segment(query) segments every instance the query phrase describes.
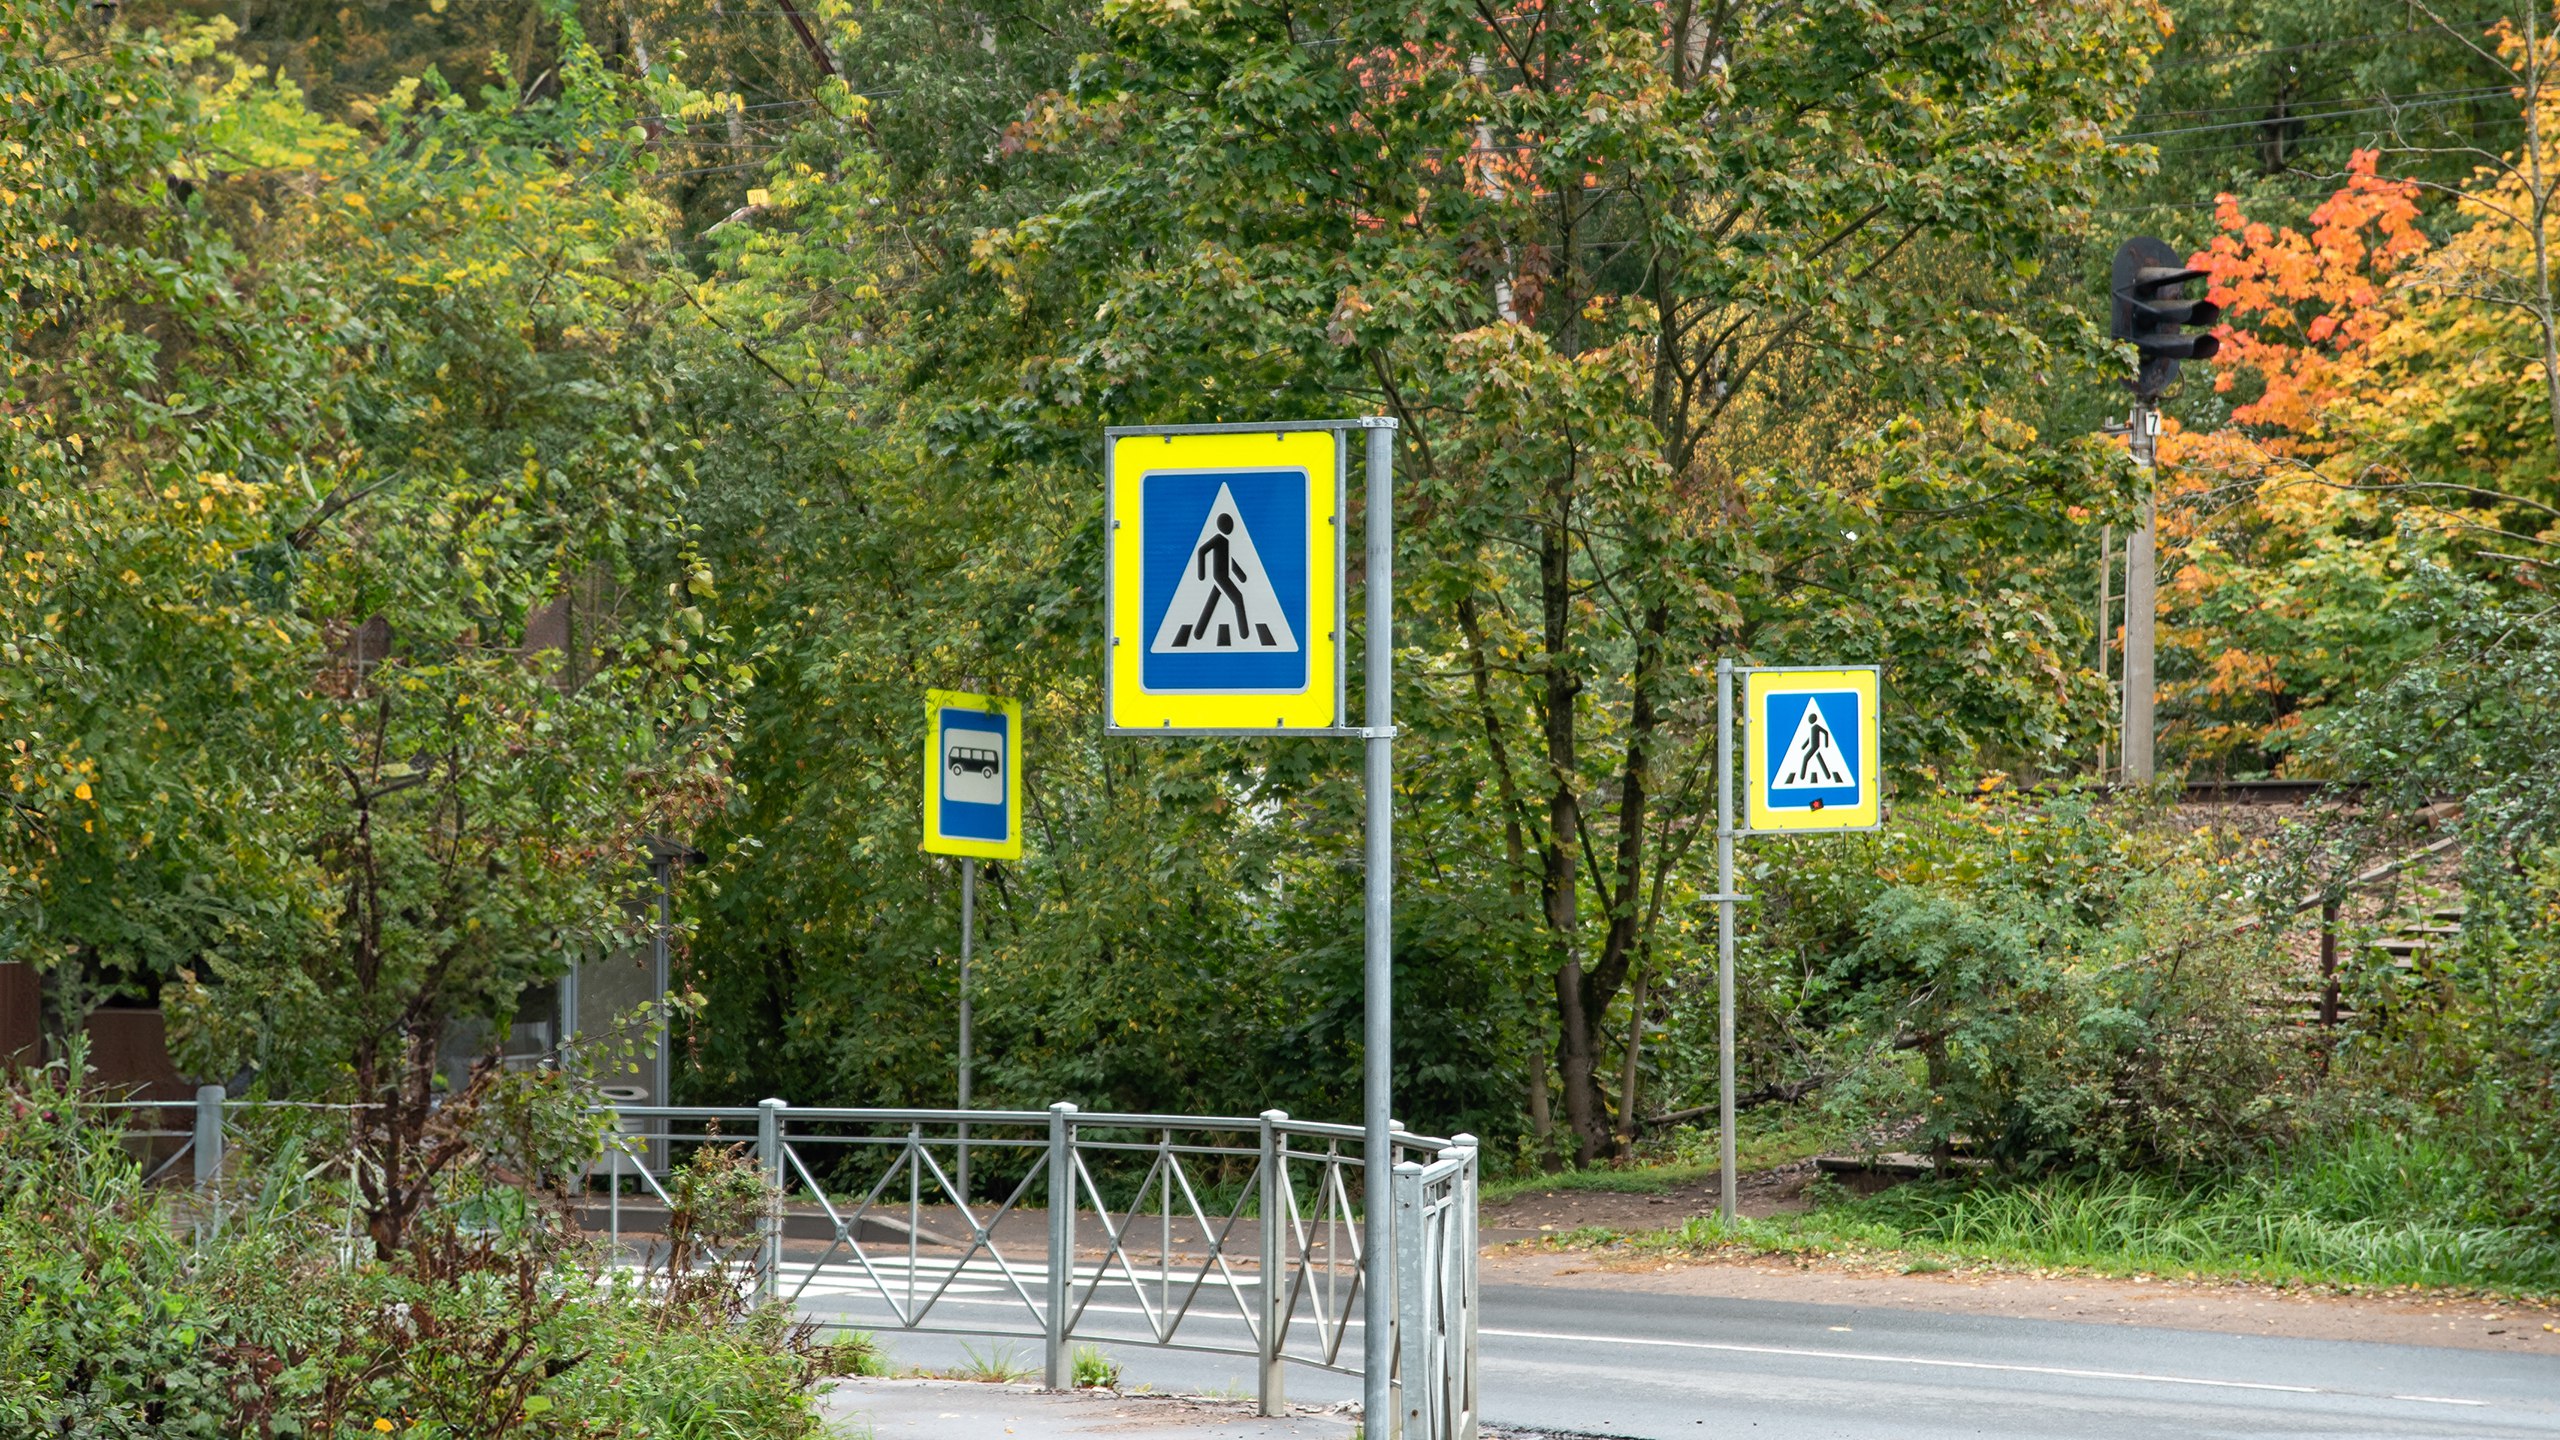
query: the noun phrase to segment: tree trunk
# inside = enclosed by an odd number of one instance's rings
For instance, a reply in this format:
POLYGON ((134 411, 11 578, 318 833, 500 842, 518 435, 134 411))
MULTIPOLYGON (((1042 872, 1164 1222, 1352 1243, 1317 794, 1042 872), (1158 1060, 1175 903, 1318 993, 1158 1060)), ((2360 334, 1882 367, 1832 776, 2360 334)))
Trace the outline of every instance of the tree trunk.
POLYGON ((1549 933, 1560 1034, 1559 1049, 1567 1122, 1574 1133, 1576 1165, 1592 1164, 1609 1146, 1609 1125, 1598 1071, 1599 1017, 1587 1012, 1588 990, 1578 944, 1578 844, 1581 826, 1577 791, 1576 703, 1581 686, 1570 665, 1572 601, 1570 511, 1571 475, 1559 474, 1548 495, 1548 520, 1541 533, 1540 576, 1545 674, 1543 713, 1549 786, 1548 824, 1542 864, 1542 906, 1549 933))
POLYGON ((1619 1153, 1622 1159, 1632 1158, 1640 1127, 1640 1055, 1646 1008, 1649 1002, 1647 972, 1639 967, 1635 972, 1631 993, 1626 1039, 1623 1047, 1619 1110, 1619 1153))
POLYGON ((1536 1155, 1541 1169, 1550 1172, 1561 1170, 1561 1159, 1552 1145, 1553 1122, 1549 1090, 1549 1069, 1545 1043, 1543 1039, 1531 1049, 1527 1104, 1536 1155))

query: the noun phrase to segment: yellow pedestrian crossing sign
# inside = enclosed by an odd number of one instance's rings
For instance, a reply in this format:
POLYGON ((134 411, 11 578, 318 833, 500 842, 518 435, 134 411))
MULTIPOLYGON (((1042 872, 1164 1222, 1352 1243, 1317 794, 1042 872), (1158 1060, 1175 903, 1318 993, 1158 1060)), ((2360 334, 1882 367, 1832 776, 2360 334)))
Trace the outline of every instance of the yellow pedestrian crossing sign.
POLYGON ((1340 646, 1342 441, 1334 429, 1194 430, 1107 431, 1106 729, 1152 733, 1285 733, 1329 729, 1340 721, 1340 646))
POLYGON ((1745 830, 1796 833, 1872 829, 1881 823, 1880 774, 1879 667, 1775 667, 1744 670, 1745 765, 1745 830))

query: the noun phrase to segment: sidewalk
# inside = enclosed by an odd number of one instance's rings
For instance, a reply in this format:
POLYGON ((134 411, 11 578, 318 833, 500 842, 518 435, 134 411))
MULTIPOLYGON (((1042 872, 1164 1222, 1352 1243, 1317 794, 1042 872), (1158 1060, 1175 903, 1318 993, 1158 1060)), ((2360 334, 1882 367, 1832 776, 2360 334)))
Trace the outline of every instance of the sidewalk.
POLYGON ((1340 1409, 1304 1407, 1286 1418, 1258 1418, 1251 1402, 1103 1392, 1050 1393, 1030 1386, 924 1379, 846 1379, 829 1391, 820 1403, 835 1434, 879 1440, 1080 1440, 1084 1437, 1143 1435, 1153 1440, 1348 1440, 1357 1426, 1354 1414, 1340 1409))

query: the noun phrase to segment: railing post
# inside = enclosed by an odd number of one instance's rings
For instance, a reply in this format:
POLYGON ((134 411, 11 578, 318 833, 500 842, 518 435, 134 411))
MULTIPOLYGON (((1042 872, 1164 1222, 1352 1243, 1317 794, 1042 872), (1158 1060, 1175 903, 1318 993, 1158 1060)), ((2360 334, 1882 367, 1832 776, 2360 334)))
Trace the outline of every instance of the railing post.
POLYGON ((1394 1253, 1391 1265, 1375 1267, 1373 1273, 1393 1275, 1395 1283, 1392 1301, 1395 1324, 1394 1430, 1384 1440, 1439 1440, 1430 1430, 1429 1330, 1423 1225, 1423 1167, 1410 1161, 1395 1165, 1392 1176, 1394 1253))
POLYGON ((1260 1310, 1258 1412, 1266 1418, 1287 1414, 1282 1357, 1288 1313, 1286 1135, 1279 1127, 1289 1119, 1285 1111, 1273 1109, 1260 1115, 1260 1164, 1258 1201, 1260 1221, 1260 1310))
POLYGON ((195 1096, 195 1118, 193 1148, 194 1180, 197 1190, 202 1191, 218 1185, 224 1157, 223 1107, 226 1097, 225 1086, 216 1084, 199 1086, 195 1096))
POLYGON ((1049 1179, 1046 1344, 1044 1384, 1051 1390, 1072 1389, 1069 1312, 1072 1299, 1076 1195, 1073 1120, 1077 1107, 1062 1101, 1050 1107, 1048 1157, 1049 1179))
POLYGON ((1462 1168, 1453 1187, 1449 1256, 1458 1278, 1457 1297, 1458 1332, 1445 1341, 1455 1347, 1449 1361, 1457 1405, 1451 1440, 1476 1440, 1478 1409, 1478 1367, 1477 1363, 1480 1286, 1478 1259, 1478 1195, 1480 1150, 1476 1136, 1457 1134, 1443 1156, 1462 1158, 1462 1168))
POLYGON ((759 1303, 770 1303, 777 1296, 783 1237, 783 1183, 785 1175, 783 1113, 788 1103, 776 1097, 759 1102, 757 1156, 770 1190, 758 1227, 760 1240, 756 1292, 759 1303))

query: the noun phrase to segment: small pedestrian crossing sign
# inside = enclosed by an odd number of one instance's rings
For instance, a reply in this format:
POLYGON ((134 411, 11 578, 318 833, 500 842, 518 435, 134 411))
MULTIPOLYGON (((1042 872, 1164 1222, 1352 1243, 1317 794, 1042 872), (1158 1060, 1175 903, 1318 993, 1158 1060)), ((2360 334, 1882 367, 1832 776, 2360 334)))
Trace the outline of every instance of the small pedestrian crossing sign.
POLYGON ((1022 853, 1021 711, 1018 701, 964 692, 928 690, 924 757, 922 847, 926 852, 989 859, 1017 859, 1022 853))
POLYGON ((1880 821, 1878 667, 1751 669, 1744 672, 1746 828, 1751 831, 1836 831, 1874 828, 1880 821))
POLYGON ((1339 523, 1342 468, 1339 436, 1320 431, 1202 433, 1113 431, 1109 437, 1107 726, 1114 731, 1272 733, 1332 727, 1338 722, 1341 685, 1336 634, 1341 560, 1339 523))

